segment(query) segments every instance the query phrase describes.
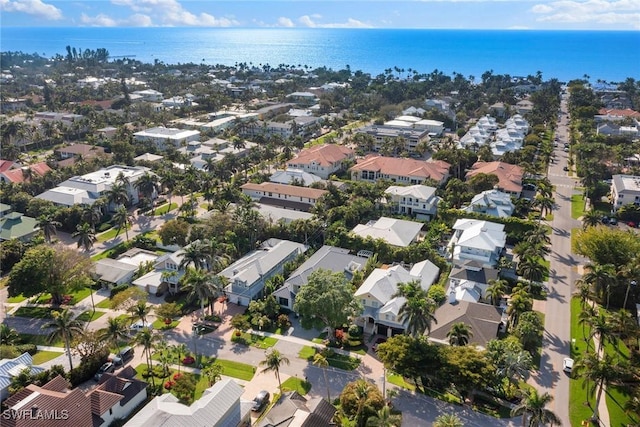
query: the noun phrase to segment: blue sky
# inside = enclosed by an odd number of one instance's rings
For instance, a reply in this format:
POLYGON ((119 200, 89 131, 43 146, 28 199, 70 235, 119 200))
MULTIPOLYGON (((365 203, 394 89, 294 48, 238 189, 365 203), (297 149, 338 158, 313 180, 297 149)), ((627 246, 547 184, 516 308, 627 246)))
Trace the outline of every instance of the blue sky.
POLYGON ((142 26, 264 27, 415 28, 488 29, 610 30, 640 30, 640 0, 423 0, 401 1, 364 0, 354 1, 332 0, 279 0, 274 1, 226 0, 94 0, 77 1, 73 0, 0 0, 1 26, 91 26, 95 27, 142 26))

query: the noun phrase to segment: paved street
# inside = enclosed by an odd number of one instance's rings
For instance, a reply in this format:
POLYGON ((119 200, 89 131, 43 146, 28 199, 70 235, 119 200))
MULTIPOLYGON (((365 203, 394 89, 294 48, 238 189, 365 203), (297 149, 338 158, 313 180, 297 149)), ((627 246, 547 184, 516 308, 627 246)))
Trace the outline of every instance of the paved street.
POLYGON ((549 179, 556 189, 555 195, 556 207, 553 213, 551 244, 549 287, 550 291, 545 306, 545 329, 540 371, 537 375, 532 376, 531 381, 539 390, 548 392, 555 398, 549 408, 559 416, 564 426, 570 426, 569 417, 569 378, 562 370, 562 359, 570 355, 570 303, 574 282, 578 279, 577 266, 584 260, 571 254, 571 230, 581 227, 581 222, 571 218, 571 196, 576 193, 575 186, 576 180, 568 176, 563 167, 567 165, 567 153, 563 151, 564 142, 568 142, 568 122, 566 101, 563 100, 561 107, 563 113, 557 131, 560 142, 555 150, 556 160, 549 167, 549 179))

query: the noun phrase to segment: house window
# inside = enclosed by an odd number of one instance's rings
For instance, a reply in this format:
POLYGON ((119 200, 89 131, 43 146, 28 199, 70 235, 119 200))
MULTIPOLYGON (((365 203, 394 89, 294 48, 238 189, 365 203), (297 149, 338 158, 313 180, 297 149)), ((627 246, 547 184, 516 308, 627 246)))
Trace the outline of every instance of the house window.
POLYGON ((109 411, 109 415, 112 415, 113 413, 112 408, 110 408, 109 411))
POLYGON ((363 306, 367 306, 367 301, 366 299, 362 299, 361 301, 363 306))
POLYGON ((280 305, 289 307, 289 301, 288 299, 280 296, 278 301, 280 305))

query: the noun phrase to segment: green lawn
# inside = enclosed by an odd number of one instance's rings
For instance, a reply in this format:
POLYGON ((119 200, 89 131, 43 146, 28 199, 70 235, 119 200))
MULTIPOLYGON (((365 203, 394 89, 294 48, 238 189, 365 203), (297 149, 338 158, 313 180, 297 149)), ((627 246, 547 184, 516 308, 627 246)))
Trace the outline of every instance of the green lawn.
MULTIPOLYGON (((584 386, 584 381, 573 376, 570 381, 569 410, 571 426, 580 426, 582 421, 589 419, 593 412, 585 403, 589 400, 592 405, 595 401, 595 396, 592 394, 588 395, 587 391, 584 386)), ((575 339, 575 344, 571 345, 571 356, 575 361, 580 356, 586 352, 587 348, 584 336, 589 336, 590 332, 588 327, 585 328, 583 334, 583 328, 578 321, 580 312, 582 311, 579 298, 571 298, 571 340, 575 339)), ((561 371, 560 375, 565 375, 561 371)))
MULTIPOLYGON (((330 366, 340 369, 347 370, 351 371, 356 369, 360 364, 360 359, 356 357, 353 357, 336 353, 329 349, 329 353, 326 359, 330 366)), ((304 346, 298 354, 298 357, 305 359, 311 362, 313 361, 314 356, 316 353, 314 348, 309 346, 304 346)))
POLYGON ((64 343, 62 338, 58 338, 50 342, 47 335, 42 335, 24 334, 20 333, 19 336, 22 343, 26 343, 45 346, 64 347, 64 343))
POLYGON ((34 318, 41 318, 43 319, 52 317, 52 309, 49 307, 19 307, 14 314, 16 316, 34 318))
POLYGON ((7 302, 10 303, 19 303, 27 299, 25 297, 21 295, 17 295, 19 296, 12 297, 7 299, 7 302))
MULTIPOLYGON (((124 228, 123 228, 119 230, 115 227, 112 227, 112 228, 102 233, 97 236, 97 242, 103 242, 114 238, 117 236, 124 236, 125 240, 126 238, 126 233, 124 228)), ((131 230, 131 225, 127 225, 127 230, 131 230)))
POLYGON ((109 299, 105 299, 99 302, 100 303, 95 304, 96 308, 109 309, 111 308, 111 300, 109 299))
POLYGON ((90 322, 95 320, 107 313, 99 311, 92 312, 91 309, 80 314, 76 319, 79 320, 86 322, 90 322))
POLYGON ((609 386, 607 388, 607 392, 605 396, 608 410, 611 423, 611 427, 623 427, 640 425, 640 418, 631 416, 625 413, 624 408, 625 404, 630 398, 629 394, 619 387, 609 386))
POLYGON ((220 359, 215 359, 215 362, 219 364, 223 367, 223 375, 248 381, 252 379, 255 373, 255 369, 253 366, 243 363, 230 360, 220 359))
POLYGON ((297 391, 301 395, 306 395, 310 390, 312 386, 310 382, 304 380, 297 377, 289 377, 286 381, 282 383, 282 387, 283 391, 297 391))
POLYGON ((90 288, 83 288, 79 290, 71 293, 72 298, 69 304, 70 305, 74 305, 77 303, 90 296, 92 289, 90 288))
POLYGON ((232 341, 246 345, 248 345, 263 349, 267 349, 274 346, 279 341, 275 338, 271 337, 265 337, 254 334, 251 334, 247 332, 243 332, 240 336, 235 335, 232 337, 232 341))
POLYGON ((403 377, 397 374, 389 372, 387 375, 387 381, 390 383, 400 387, 408 390, 415 391, 415 385, 406 381, 403 377))
POLYGON ((155 320, 152 324, 153 329, 158 330, 167 330, 175 328, 179 323, 179 320, 175 320, 171 322, 171 323, 167 325, 163 320, 159 319, 155 320))
POLYGON ((63 352, 43 351, 39 351, 34 355, 33 356, 33 363, 34 365, 38 365, 49 361, 66 353, 63 352))
POLYGON ((582 194, 574 194, 571 198, 571 214, 573 219, 577 219, 583 215, 584 211, 584 198, 582 194))
POLYGON ((154 213, 155 216, 163 215, 167 213, 172 210, 176 209, 179 205, 176 203, 171 203, 171 206, 167 203, 157 208, 154 213))

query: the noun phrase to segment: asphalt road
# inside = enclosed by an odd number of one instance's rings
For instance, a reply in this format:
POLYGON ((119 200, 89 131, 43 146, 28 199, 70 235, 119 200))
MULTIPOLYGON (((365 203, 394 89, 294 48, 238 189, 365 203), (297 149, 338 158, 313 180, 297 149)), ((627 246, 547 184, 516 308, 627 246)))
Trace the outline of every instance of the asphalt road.
POLYGON ((549 407, 561 420, 563 426, 570 426, 569 417, 569 378, 562 370, 562 360, 570 355, 570 301, 575 281, 578 277, 577 267, 583 260, 571 254, 571 230, 581 227, 581 222, 571 218, 571 197, 575 192, 576 179, 570 177, 563 169, 567 165, 568 153, 564 152, 564 143, 568 142, 568 121, 566 101, 563 99, 561 106, 562 114, 558 124, 557 133, 560 142, 555 150, 555 162, 550 165, 548 176, 555 189, 556 206, 553 213, 550 262, 549 291, 545 311, 545 329, 540 371, 533 379, 541 391, 548 392, 555 398, 549 407))

